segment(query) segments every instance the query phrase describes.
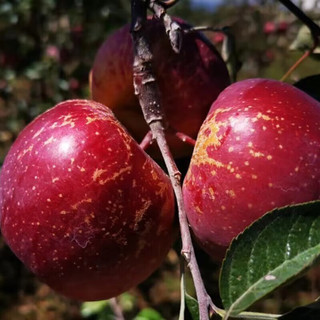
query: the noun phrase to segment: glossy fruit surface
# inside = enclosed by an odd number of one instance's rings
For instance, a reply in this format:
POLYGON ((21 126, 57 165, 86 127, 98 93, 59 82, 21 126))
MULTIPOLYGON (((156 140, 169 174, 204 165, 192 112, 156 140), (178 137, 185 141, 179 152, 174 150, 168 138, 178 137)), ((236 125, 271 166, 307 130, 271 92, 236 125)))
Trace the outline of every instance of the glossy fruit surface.
MULTIPOLYGON (((147 20, 146 35, 151 45, 151 50, 153 54, 154 70, 162 96, 162 102, 167 119, 171 127, 190 136, 195 139, 199 129, 208 112, 211 105, 218 95, 229 83, 228 71, 221 57, 212 45, 208 45, 201 37, 199 33, 194 32, 183 35, 181 53, 177 54, 172 50, 164 29, 162 23, 155 19, 147 20)), ((101 46, 96 56, 91 73, 91 93, 93 99, 102 103, 112 109, 116 116, 124 125, 138 142, 142 140, 149 129, 144 120, 137 98, 134 94, 132 66, 133 60, 133 50, 131 37, 128 24, 112 34, 101 46)), ((178 157, 191 154, 192 148, 179 140, 171 134, 168 138, 173 154, 178 157)), ((185 22, 178 20, 185 27, 185 22)))
POLYGON ((147 278, 162 262, 172 243, 174 236, 174 200, 171 186, 168 178, 159 166, 147 155, 141 149, 114 117, 111 111, 99 103, 83 100, 70 100, 60 104, 41 115, 25 128, 13 145, 7 156, 1 172, 0 181, 0 205, 1 231, 6 241, 13 251, 25 264, 32 271, 53 288, 64 295, 81 300, 106 299, 121 293, 147 278))
POLYGON ((250 79, 233 84, 224 90, 212 106, 208 115, 200 130, 192 160, 183 187, 184 196, 188 218, 196 238, 205 250, 214 258, 220 258, 233 238, 266 212, 276 207, 318 199, 320 194, 320 103, 291 85, 272 80, 262 79, 250 79))

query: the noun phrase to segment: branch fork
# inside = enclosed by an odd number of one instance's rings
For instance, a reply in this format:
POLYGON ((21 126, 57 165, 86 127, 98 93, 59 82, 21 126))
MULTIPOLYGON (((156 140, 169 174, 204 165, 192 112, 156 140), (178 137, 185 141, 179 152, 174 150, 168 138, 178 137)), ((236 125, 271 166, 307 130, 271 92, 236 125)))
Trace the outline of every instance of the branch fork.
MULTIPOLYGON (((147 1, 141 0, 132 0, 132 18, 131 31, 134 47, 134 60, 133 67, 135 92, 138 97, 145 119, 150 128, 153 137, 157 142, 166 165, 176 198, 178 209, 182 246, 181 252, 191 272, 193 279, 199 306, 200 320, 209 320, 209 309, 213 304, 205 288, 196 259, 184 205, 181 184, 181 174, 177 167, 167 143, 165 135, 165 130, 167 126, 164 113, 160 104, 160 94, 152 68, 152 54, 149 43, 144 34, 144 27, 147 16, 147 8, 151 9, 158 18, 162 20, 164 24, 174 51, 179 52, 181 45, 181 28, 177 26, 165 12, 166 7, 177 2, 176 0, 170 0, 166 1, 154 0, 147 1)), ((184 290, 181 291, 181 301, 184 301, 184 290)), ((183 312, 180 312, 180 316, 183 320, 183 312)), ((181 306, 182 311, 185 306, 181 306)), ((150 140, 150 133, 148 137, 150 140)))

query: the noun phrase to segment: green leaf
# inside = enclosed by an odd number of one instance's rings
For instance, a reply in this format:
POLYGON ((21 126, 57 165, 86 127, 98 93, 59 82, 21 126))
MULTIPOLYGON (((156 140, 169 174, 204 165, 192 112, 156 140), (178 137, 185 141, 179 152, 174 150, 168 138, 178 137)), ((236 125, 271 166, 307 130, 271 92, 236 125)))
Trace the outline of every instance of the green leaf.
POLYGON ((320 255, 320 201, 316 201, 273 210, 254 223, 235 239, 230 246, 223 264, 220 276, 220 293, 225 309, 228 309, 228 315, 235 315, 246 309, 255 302, 287 281, 311 266, 320 255))
POLYGON ((319 101, 320 101, 320 90, 319 92, 320 84, 320 74, 315 75, 309 76, 308 77, 301 79, 293 85, 296 87, 305 92, 311 96, 315 99, 319 101))
POLYGON ((96 315, 102 312, 106 309, 108 305, 108 301, 107 300, 104 300, 100 301, 94 301, 86 302, 82 303, 81 308, 81 315, 86 318, 86 317, 90 317, 94 315, 96 315))
MULTIPOLYGON (((310 29, 305 25, 304 25, 302 26, 301 26, 295 39, 290 45, 289 49, 294 51, 296 50, 303 51, 303 52, 312 48, 313 46, 313 38, 312 38, 310 29)), ((313 52, 314 53, 310 56, 318 60, 320 57, 320 46, 318 45, 313 52)))
POLYGON ((139 314, 133 319, 136 320, 164 320, 160 313, 159 313, 155 310, 151 308, 146 308, 139 312, 139 314))
POLYGON ((117 298, 119 299, 119 303, 121 306, 124 312, 129 312, 133 310, 135 308, 136 304, 136 297, 131 294, 127 292, 126 292, 122 294, 117 298))
POLYGON ((312 303, 305 306, 295 308, 295 309, 285 314, 278 319, 280 320, 302 320, 300 319, 307 320, 319 320, 320 316, 320 301, 317 301, 312 303))
POLYGON ((199 320, 199 306, 197 300, 193 298, 193 297, 186 293, 185 294, 186 304, 189 311, 191 315, 192 319, 193 320, 199 320))

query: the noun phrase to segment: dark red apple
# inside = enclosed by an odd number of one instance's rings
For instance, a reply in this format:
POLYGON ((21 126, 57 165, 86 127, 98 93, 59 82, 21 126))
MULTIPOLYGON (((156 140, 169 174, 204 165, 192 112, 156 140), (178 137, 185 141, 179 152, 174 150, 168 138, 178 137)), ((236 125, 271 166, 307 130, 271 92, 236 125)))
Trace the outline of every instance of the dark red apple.
POLYGON ((277 32, 281 34, 285 34, 287 31, 289 27, 289 23, 286 21, 280 21, 277 26, 277 32))
POLYGON ((204 249, 214 258, 220 259, 233 238, 266 212, 274 208, 320 198, 320 103, 295 87, 278 81, 263 79, 252 79, 238 82, 225 89, 213 104, 205 121, 200 129, 190 166, 183 185, 184 198, 189 221, 196 238, 204 249))
MULTIPOLYGON (((169 124, 173 129, 186 134, 195 139, 199 129, 209 110, 212 103, 218 95, 229 83, 229 78, 226 66, 219 54, 212 45, 208 45, 197 32, 188 33, 183 35, 181 53, 177 54, 172 50, 164 28, 160 21, 153 19, 146 22, 146 35, 151 45, 151 50, 153 54, 153 67, 162 96, 162 102, 169 124)), ((91 81, 91 94, 93 99, 102 103, 112 109, 116 116, 125 126, 137 141, 141 141, 149 129, 144 120, 137 98, 134 94, 132 66, 133 60, 133 48, 128 24, 112 34, 101 46, 96 56, 90 76, 91 81)), ((171 134, 167 137, 173 153, 176 157, 180 157, 191 154, 192 148, 171 134)), ((177 18, 183 28, 187 28, 186 24, 177 18)))
POLYGON ((141 149, 114 117, 111 111, 99 103, 83 100, 70 100, 59 104, 36 119, 22 131, 7 155, 0 175, 0 205, 1 231, 6 241, 16 255, 37 275, 54 289, 68 297, 84 300, 106 299, 117 295, 144 280, 161 264, 173 242, 174 234, 174 197, 169 179, 159 166, 141 149))

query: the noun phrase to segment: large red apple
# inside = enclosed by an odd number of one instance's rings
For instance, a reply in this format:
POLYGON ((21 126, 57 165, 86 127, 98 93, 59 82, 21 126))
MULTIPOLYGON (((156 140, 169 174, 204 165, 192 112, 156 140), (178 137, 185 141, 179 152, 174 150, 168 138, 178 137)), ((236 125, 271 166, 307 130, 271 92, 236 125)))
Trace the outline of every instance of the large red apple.
POLYGON ((0 205, 1 231, 6 241, 16 255, 39 277, 57 291, 69 297, 84 300, 106 299, 121 293, 145 279, 161 264, 172 243, 174 236, 174 201, 172 189, 168 178, 162 170, 136 143, 114 117, 111 111, 99 103, 83 100, 71 100, 59 104, 36 119, 24 129, 13 145, 6 158, 0 175, 0 205))
MULTIPOLYGON (((177 131, 182 132, 195 139, 199 129, 209 110, 212 103, 218 95, 229 83, 229 78, 226 66, 219 54, 212 45, 208 45, 197 32, 188 33, 183 35, 181 53, 177 54, 172 50, 164 28, 161 22, 155 19, 147 20, 146 29, 146 36, 150 43, 153 56, 153 67, 161 93, 162 102, 167 119, 171 127, 177 131)), ((112 109, 116 116, 125 126, 137 141, 141 141, 149 129, 144 120, 137 98, 134 93, 132 68, 133 60, 133 47, 128 25, 112 33, 102 45, 96 55, 90 77, 92 98, 106 105, 112 109)), ((177 157, 191 154, 192 148, 178 139, 172 133, 167 136, 173 154, 177 157)), ((187 28, 186 24, 182 21, 177 19, 183 28, 187 28)))
POLYGON ((184 197, 188 218, 195 236, 203 248, 214 258, 220 258, 232 240, 250 224, 272 208, 318 199, 320 194, 320 103, 292 86, 278 81, 262 79, 253 79, 235 83, 224 90, 213 104, 207 117, 200 130, 191 162, 183 187, 184 197))

